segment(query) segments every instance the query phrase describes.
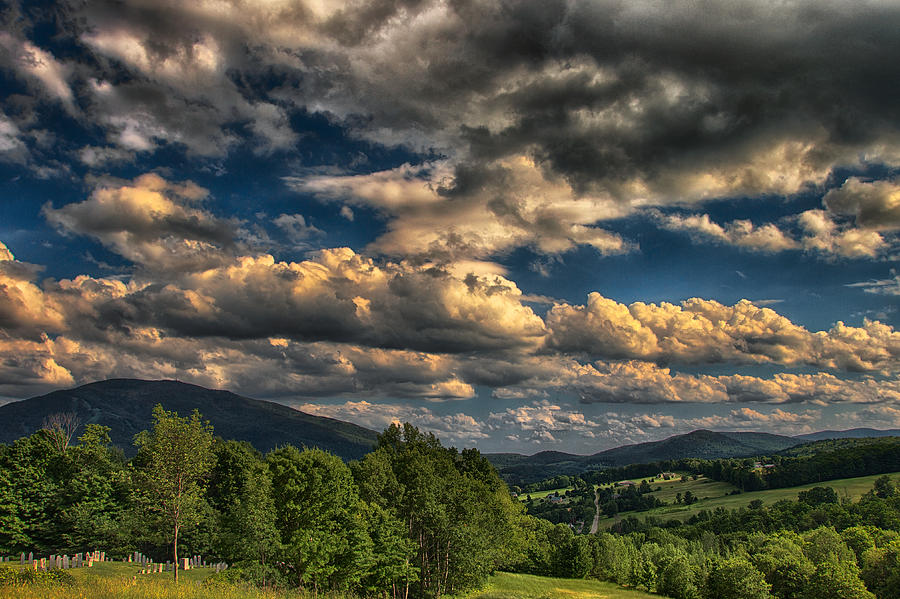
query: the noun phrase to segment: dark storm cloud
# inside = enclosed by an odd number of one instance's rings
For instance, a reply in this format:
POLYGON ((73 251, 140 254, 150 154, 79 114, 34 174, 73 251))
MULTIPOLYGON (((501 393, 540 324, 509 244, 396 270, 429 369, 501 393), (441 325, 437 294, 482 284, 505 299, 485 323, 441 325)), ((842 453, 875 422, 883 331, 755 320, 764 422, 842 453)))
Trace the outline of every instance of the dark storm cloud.
POLYGON ((637 200, 661 203, 756 193, 793 193, 811 183, 822 184, 835 166, 898 161, 898 115, 900 10, 888 3, 794 2, 512 2, 468 1, 298 2, 150 3, 135 1, 79 3, 58 12, 59 28, 84 54, 61 59, 23 38, 28 28, 7 38, 7 67, 72 110, 86 124, 101 126, 109 143, 125 151, 149 152, 170 143, 196 156, 220 156, 245 143, 260 153, 291 151, 299 138, 289 122, 291 111, 321 112, 352 132, 377 143, 441 152, 454 161, 457 190, 466 187, 465 177, 491 177, 496 162, 525 154, 568 182, 577 194, 607 194, 626 203, 637 200))

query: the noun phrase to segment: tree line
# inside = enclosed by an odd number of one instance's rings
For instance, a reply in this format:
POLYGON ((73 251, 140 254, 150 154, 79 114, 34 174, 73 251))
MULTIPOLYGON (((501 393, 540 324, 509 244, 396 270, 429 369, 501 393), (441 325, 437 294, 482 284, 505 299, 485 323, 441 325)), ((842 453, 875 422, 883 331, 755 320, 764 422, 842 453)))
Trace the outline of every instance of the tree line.
POLYGON ((159 562, 199 553, 234 565, 220 576, 264 586, 297 586, 313 591, 348 591, 366 596, 437 597, 479 586, 494 569, 516 562, 525 545, 524 511, 480 452, 442 447, 436 438, 409 425, 388 427, 371 453, 349 465, 327 451, 284 446, 263 455, 247 443, 214 438, 212 429, 197 413, 185 418, 156 406, 153 428, 136 436, 137 455, 129 461, 111 444, 106 426, 87 425, 76 444, 60 443, 59 430, 51 427, 0 448, 0 555, 15 555, 20 552, 69 553, 102 547, 113 558, 138 550, 159 562))
MULTIPOLYGON (((634 479, 660 472, 659 463, 579 476, 559 524, 529 515, 480 452, 443 447, 437 438, 408 424, 385 429, 372 452, 349 465, 325 451, 284 446, 263 455, 246 443, 214 438, 212 429, 197 413, 185 418, 156 407, 153 428, 136 436, 137 455, 130 460, 110 443, 107 428, 88 424, 74 445, 61 427, 51 427, 0 448, 0 554, 74 552, 101 547, 113 558, 138 550, 158 561, 196 552, 231 563, 232 567, 217 577, 262 586, 297 586, 313 592, 348 591, 360 596, 408 598, 457 594, 480 586, 495 569, 551 576, 601 579, 679 599, 900 599, 900 496, 893 480, 883 476, 863 498, 853 503, 823 485, 767 507, 757 500, 744 509, 703 511, 686 522, 628 518, 599 535, 576 534, 569 523, 574 514, 586 520, 595 477, 605 483, 623 473, 634 479)), ((646 484, 613 491, 617 500, 640 503, 650 489, 646 484)), ((867 469, 887 456, 875 447, 874 458, 854 457, 852 463, 867 469)), ((713 462, 692 461, 696 473, 713 462)))
POLYGON ((702 511, 687 522, 629 517, 599 535, 574 535, 568 526, 546 522, 535 524, 534 541, 526 550, 526 559, 516 566, 517 571, 542 575, 604 580, 680 599, 900 599, 900 495, 893 480, 884 475, 858 502, 842 501, 831 487, 818 487, 799 493, 797 500, 781 500, 768 507, 757 499, 747 509, 702 511))

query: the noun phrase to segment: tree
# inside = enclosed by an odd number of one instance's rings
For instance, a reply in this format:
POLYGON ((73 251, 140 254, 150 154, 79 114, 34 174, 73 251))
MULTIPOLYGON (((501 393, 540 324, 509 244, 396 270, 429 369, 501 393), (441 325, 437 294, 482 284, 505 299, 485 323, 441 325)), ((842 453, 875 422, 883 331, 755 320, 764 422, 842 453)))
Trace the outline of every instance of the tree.
POLYGON ((783 536, 773 537, 760 534, 762 540, 760 546, 751 551, 751 561, 764 575, 766 580, 771 586, 772 593, 780 599, 805 599, 806 591, 816 568, 803 552, 801 547, 791 539, 783 536))
POLYGON ((212 450, 213 442, 212 426, 203 420, 196 409, 190 417, 179 417, 177 413, 164 410, 158 403, 153 410, 153 430, 142 432, 135 436, 135 444, 138 448, 138 454, 134 460, 140 467, 136 475, 137 491, 147 499, 147 508, 159 514, 165 526, 165 534, 171 542, 175 564, 173 580, 178 581, 178 538, 182 529, 195 524, 199 518, 203 492, 203 483, 212 468, 214 458, 212 450))
POLYGON ((889 476, 885 475, 880 477, 874 481, 873 492, 876 497, 884 499, 893 497, 896 493, 896 487, 889 476))
POLYGON ((868 589, 875 593, 879 599, 900 599, 900 539, 896 539, 884 547, 868 549, 865 553, 863 559, 864 564, 861 575, 868 589))
POLYGON ((54 446, 60 452, 64 452, 68 447, 75 432, 81 424, 80 418, 73 412, 60 412, 51 414, 45 417, 42 423, 41 429, 46 431, 54 446))
POLYGON ((338 457, 318 449, 300 451, 288 445, 273 451, 267 456, 276 508, 276 522, 297 582, 317 593, 321 590, 349 591, 358 585, 372 562, 372 543, 365 525, 365 507, 359 499, 358 491, 350 470, 338 457))
POLYGON ((272 484, 267 465, 261 454, 247 442, 225 441, 216 443, 214 450, 216 458, 207 489, 207 499, 218 515, 219 525, 215 546, 217 554, 232 564, 244 562, 245 570, 254 582, 264 587, 277 577, 272 562, 280 548, 280 539, 275 523, 275 506, 272 497, 272 484))
POLYGON ((495 568, 521 562, 524 543, 521 506, 510 498, 508 489, 489 462, 476 450, 458 451, 442 447, 434 435, 422 433, 407 423, 402 428, 393 424, 379 438, 376 451, 366 456, 354 470, 364 501, 378 505, 402 522, 408 535, 417 545, 416 564, 420 575, 413 591, 418 596, 438 597, 443 594, 462 591, 480 584, 495 568))
POLYGON ((830 487, 821 487, 817 486, 805 491, 798 492, 798 502, 805 503, 813 506, 828 503, 838 503, 838 498, 834 489, 830 487))
POLYGON ((709 599, 771 599, 770 586, 762 575, 746 558, 738 556, 716 562, 713 567, 707 581, 705 596, 709 599))

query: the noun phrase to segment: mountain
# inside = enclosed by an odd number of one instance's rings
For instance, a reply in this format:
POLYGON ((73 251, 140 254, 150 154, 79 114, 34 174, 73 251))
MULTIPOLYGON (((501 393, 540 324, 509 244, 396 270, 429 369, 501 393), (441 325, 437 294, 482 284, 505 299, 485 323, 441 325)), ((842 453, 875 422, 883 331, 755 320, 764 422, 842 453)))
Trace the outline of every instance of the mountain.
POLYGON ((864 438, 868 438, 894 436, 900 436, 900 429, 884 430, 880 430, 868 428, 856 428, 842 431, 837 431, 829 430, 795 436, 797 439, 801 439, 805 441, 815 441, 829 439, 864 438))
POLYGON ((710 459, 748 456, 776 452, 800 443, 795 438, 765 433, 739 432, 715 432, 701 429, 682 435, 678 435, 659 441, 624 446, 595 454, 591 457, 598 458, 612 466, 622 466, 630 464, 687 458, 697 458, 710 459))
POLYGON ((46 415, 63 412, 75 412, 83 424, 93 423, 109 426, 112 442, 131 456, 135 451, 132 440, 136 433, 151 428, 151 411, 158 402, 167 410, 186 416, 196 408, 203 418, 211 423, 215 434, 223 438, 247 441, 263 453, 284 444, 322 448, 346 460, 359 458, 370 451, 376 440, 376 432, 353 424, 329 418, 314 416, 280 404, 243 397, 227 391, 215 390, 171 380, 151 381, 128 379, 111 379, 0 406, 0 443, 10 443, 39 429, 46 415))
POLYGON ((510 453, 485 455, 509 483, 526 484, 563 474, 572 475, 596 469, 694 457, 708 459, 739 457, 776 453, 805 441, 800 439, 765 433, 741 432, 715 432, 707 430, 697 430, 690 433, 673 436, 663 440, 623 446, 588 455, 578 455, 547 451, 528 456, 510 453))

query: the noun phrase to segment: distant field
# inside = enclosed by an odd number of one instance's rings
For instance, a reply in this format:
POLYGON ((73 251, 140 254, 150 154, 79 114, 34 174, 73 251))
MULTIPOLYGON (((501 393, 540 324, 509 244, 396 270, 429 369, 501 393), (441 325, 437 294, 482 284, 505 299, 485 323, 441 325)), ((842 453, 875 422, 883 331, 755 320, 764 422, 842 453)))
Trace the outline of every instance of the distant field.
POLYGON ((466 595, 459 599, 545 599, 549 598, 584 599, 660 599, 661 595, 649 594, 620 587, 614 584, 589 580, 561 579, 518 574, 496 573, 484 589, 466 595))
POLYGON ((561 488, 548 490, 544 491, 540 491, 529 493, 523 493, 519 494, 520 501, 526 501, 529 495, 535 500, 554 494, 555 492, 559 492, 560 496, 564 495, 566 491, 573 489, 575 487, 567 487, 561 488))
MULTIPOLYGON (((835 480, 788 488, 744 493, 724 496, 734 486, 709 480, 702 477, 696 481, 681 483, 680 479, 672 481, 659 481, 650 483, 653 488, 660 486, 664 489, 654 494, 662 499, 671 502, 667 496, 690 489, 693 494, 702 499, 690 506, 678 505, 670 505, 643 512, 623 512, 612 518, 601 519, 599 523, 600 530, 607 528, 616 522, 632 515, 642 519, 650 515, 664 520, 673 519, 686 520, 703 510, 712 510, 718 507, 733 509, 745 507, 753 500, 760 499, 764 504, 769 505, 783 499, 796 500, 799 492, 818 486, 825 486, 834 488, 840 498, 848 498, 855 500, 871 489, 875 479, 883 475, 870 476, 835 480)), ((888 475, 894 477, 900 476, 900 471, 888 475)))
MULTIPOLYGON (((649 478, 639 479, 631 479, 637 484, 646 479, 654 491, 650 495, 668 503, 674 503, 678 493, 684 495, 686 491, 690 491, 694 496, 701 498, 707 497, 712 498, 722 496, 735 490, 734 486, 728 483, 715 481, 702 476, 693 481, 689 474, 686 482, 681 481, 681 472, 678 477, 665 480, 658 478, 654 481, 649 478), (654 490, 660 487, 659 491, 654 490)), ((600 487, 615 487, 615 485, 600 485, 600 487)))

